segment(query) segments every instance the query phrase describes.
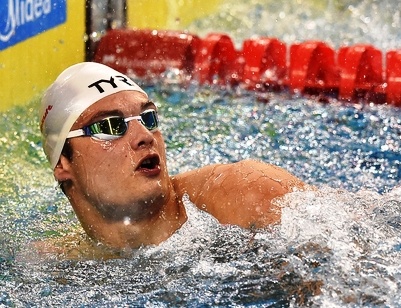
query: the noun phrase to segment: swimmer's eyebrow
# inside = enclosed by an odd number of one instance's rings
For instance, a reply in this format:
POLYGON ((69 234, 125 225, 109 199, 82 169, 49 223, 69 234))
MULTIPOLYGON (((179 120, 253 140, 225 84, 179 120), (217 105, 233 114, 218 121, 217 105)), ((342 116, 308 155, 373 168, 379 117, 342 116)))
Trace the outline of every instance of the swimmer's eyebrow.
POLYGON ((119 116, 123 117, 123 113, 120 110, 116 109, 114 110, 103 110, 96 113, 89 118, 86 122, 89 123, 86 125, 90 125, 90 124, 103 119, 110 116, 119 116))
POLYGON ((142 103, 142 110, 145 110, 151 108, 156 110, 157 112, 157 107, 153 101, 149 100, 146 102, 142 103))

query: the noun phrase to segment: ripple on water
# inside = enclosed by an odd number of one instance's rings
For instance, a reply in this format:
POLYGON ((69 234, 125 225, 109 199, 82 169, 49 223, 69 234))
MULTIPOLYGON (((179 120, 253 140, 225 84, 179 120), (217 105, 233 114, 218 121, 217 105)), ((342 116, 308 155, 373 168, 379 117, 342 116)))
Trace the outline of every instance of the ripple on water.
POLYGON ((269 103, 260 103, 253 93, 212 92, 201 88, 195 92, 179 95, 185 103, 169 102, 168 94, 156 88, 151 97, 159 102, 161 113, 161 128, 166 140, 169 166, 172 174, 212 163, 223 163, 248 158, 258 159, 282 166, 318 189, 311 192, 294 192, 279 202, 283 208, 282 224, 269 229, 252 232, 219 224, 209 216, 192 208, 190 202, 185 201, 196 222, 179 231, 173 238, 158 247, 143 248, 130 252, 125 258, 106 260, 59 260, 55 258, 38 259, 33 262, 20 262, 14 257, 27 241, 62 237, 77 226, 77 221, 61 192, 54 189, 54 182, 40 147, 40 137, 31 112, 36 102, 24 108, 12 110, 16 117, 3 116, 0 121, 0 129, 4 132, 0 152, 4 158, 0 184, 0 226, 3 232, 0 236, 0 304, 11 306, 37 305, 90 306, 109 305, 172 306, 283 305, 309 303, 321 306, 352 304, 359 306, 400 306, 400 205, 400 146, 401 126, 399 109, 388 106, 348 105, 335 102, 320 104, 312 99, 302 98, 292 99, 285 95, 271 95, 269 103))

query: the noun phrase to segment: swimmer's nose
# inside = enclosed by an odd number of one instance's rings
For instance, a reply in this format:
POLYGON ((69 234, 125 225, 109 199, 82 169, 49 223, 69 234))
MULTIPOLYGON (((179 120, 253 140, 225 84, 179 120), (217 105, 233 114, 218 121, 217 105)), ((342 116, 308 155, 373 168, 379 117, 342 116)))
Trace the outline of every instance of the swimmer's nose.
POLYGON ((140 121, 130 121, 128 129, 128 136, 130 140, 130 144, 132 149, 136 149, 143 146, 147 146, 152 145, 154 141, 154 137, 152 132, 147 129, 140 121))

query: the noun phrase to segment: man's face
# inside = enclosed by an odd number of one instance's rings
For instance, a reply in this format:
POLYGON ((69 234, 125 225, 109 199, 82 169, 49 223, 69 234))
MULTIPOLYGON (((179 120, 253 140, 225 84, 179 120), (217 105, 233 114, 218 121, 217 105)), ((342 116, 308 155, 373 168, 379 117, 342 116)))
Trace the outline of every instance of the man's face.
MULTIPOLYGON (((157 214, 165 199, 169 198, 170 184, 166 163, 165 146, 161 133, 157 130, 149 131, 140 121, 133 120, 128 123, 127 132, 120 138, 113 140, 106 141, 84 136, 69 139, 73 154, 69 165, 72 183, 73 194, 82 198, 97 208, 104 217, 110 220, 118 220, 125 219, 138 221, 144 218, 157 214)), ((133 91, 123 91, 103 98, 85 110, 75 123, 71 130, 78 129, 110 116, 121 116, 125 118, 132 116, 137 116, 142 112, 148 109, 156 109, 155 105, 149 101, 143 94, 133 91)))

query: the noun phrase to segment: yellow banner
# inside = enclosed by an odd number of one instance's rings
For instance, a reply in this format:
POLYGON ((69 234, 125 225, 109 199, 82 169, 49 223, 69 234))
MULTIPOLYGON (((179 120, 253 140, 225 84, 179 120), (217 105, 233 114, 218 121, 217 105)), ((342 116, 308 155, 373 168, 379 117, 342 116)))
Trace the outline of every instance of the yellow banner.
POLYGON ((138 28, 150 28, 176 30, 183 30, 194 20, 205 16, 216 11, 217 8, 223 0, 153 0, 128 0, 128 26, 138 28))
MULTIPOLYGON (((85 1, 81 0, 67 1, 66 12, 67 18, 65 22, 57 26, 0 51, 0 78, 1 82, 0 101, 0 111, 3 111, 14 105, 23 104, 32 100, 35 96, 40 95, 43 91, 56 77, 63 69, 72 64, 84 60, 84 43, 83 39, 85 31, 85 1)), ((13 12, 9 7, 8 19, 13 20, 16 27, 16 31, 18 31, 18 24, 26 23, 37 15, 38 8, 35 9, 31 15, 26 1, 10 0, 7 4, 15 10, 13 12), (22 8, 25 8, 25 16, 22 15, 22 8)), ((0 23, 0 30, 3 34, 7 28, 6 19, 0 23)))

